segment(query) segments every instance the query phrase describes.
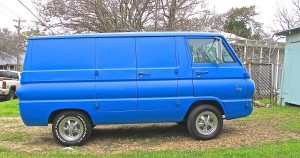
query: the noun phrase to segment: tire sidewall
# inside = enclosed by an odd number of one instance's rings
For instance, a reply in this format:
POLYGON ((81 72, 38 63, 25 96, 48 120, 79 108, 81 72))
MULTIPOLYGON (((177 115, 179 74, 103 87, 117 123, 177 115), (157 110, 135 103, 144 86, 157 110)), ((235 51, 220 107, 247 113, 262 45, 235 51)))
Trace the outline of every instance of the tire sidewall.
POLYGON ((14 91, 13 90, 9 90, 9 92, 5 99, 5 100, 9 101, 7 100, 13 100, 14 98, 14 91))
POLYGON ((188 124, 187 122, 188 129, 193 138, 199 140, 207 140, 215 138, 219 135, 222 130, 223 126, 223 119, 221 114, 219 110, 215 107, 211 105, 207 104, 205 105, 200 105, 194 109, 193 110, 190 114, 188 118, 188 124), (204 135, 199 132, 196 127, 196 120, 200 113, 207 111, 211 112, 215 114, 218 120, 218 124, 217 128, 213 133, 208 135, 204 135))
POLYGON ((56 116, 53 122, 52 129, 53 134, 56 140, 61 144, 65 146, 73 146, 77 145, 80 146, 87 142, 91 134, 91 121, 83 114, 79 112, 63 112, 56 116), (67 117, 75 117, 79 119, 82 123, 84 127, 83 128, 84 130, 82 136, 78 139, 74 141, 70 141, 66 140, 60 135, 59 130, 59 126, 62 120, 67 117))

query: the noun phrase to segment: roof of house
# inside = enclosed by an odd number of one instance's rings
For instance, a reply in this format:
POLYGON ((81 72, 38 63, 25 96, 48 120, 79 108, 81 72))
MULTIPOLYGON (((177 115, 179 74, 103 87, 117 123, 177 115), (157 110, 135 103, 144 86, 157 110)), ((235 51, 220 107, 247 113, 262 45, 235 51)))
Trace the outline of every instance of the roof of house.
POLYGON ((300 30, 300 25, 297 26, 286 30, 284 30, 279 32, 274 35, 281 36, 286 36, 292 33, 293 32, 294 32, 298 30, 300 30))

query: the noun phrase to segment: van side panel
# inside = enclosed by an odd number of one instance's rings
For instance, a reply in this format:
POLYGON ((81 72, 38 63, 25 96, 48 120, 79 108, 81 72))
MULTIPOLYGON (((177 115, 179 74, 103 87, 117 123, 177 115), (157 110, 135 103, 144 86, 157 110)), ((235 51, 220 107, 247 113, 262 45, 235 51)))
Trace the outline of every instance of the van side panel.
POLYGON ((95 69, 95 62, 93 62, 95 58, 95 44, 94 39, 90 38, 76 38, 72 39, 53 39, 37 40, 33 41, 32 53, 31 64, 31 70, 60 70, 95 69))
MULTIPOLYGON (((96 71, 98 71, 98 75, 96 77, 96 87, 97 103, 98 105, 96 110, 99 112, 103 111, 107 112, 122 111, 137 111, 137 100, 136 65, 135 40, 135 38, 127 38, 96 38, 96 71)), ((96 118, 100 118, 98 119, 101 120, 102 114, 96 118)))
POLYGON ((29 40, 30 50, 26 52, 26 58, 23 73, 22 71, 21 86, 17 89, 17 94, 19 98, 19 105, 22 118, 27 125, 47 125, 49 115, 55 110, 68 108, 89 109, 94 108, 96 104, 95 81, 95 39, 89 38, 75 38, 73 39, 51 39, 29 40))
POLYGON ((88 80, 93 81, 95 78, 95 39, 80 38, 78 39, 59 39, 31 40, 28 42, 30 46, 30 50, 26 54, 26 58, 21 80, 21 83, 51 82, 78 81, 84 81, 88 80))

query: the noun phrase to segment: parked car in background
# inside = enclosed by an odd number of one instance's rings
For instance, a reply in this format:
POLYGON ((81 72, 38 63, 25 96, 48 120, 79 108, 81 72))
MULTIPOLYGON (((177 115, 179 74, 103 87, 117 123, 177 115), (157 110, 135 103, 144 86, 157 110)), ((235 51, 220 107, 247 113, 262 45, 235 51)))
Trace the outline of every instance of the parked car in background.
POLYGON ((16 90, 20 85, 20 78, 21 72, 15 71, 4 70, 0 70, 0 95, 2 100, 11 100, 15 98, 16 96, 16 90))

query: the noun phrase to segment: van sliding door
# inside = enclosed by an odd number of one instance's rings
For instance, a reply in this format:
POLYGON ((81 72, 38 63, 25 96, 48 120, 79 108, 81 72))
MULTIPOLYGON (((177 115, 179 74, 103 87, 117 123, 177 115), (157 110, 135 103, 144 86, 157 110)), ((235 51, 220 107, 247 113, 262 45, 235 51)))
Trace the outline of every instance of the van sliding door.
POLYGON ((136 67, 135 44, 135 38, 122 38, 97 38, 96 43, 96 94, 98 106, 98 111, 137 111, 137 98, 136 75, 136 67))
POLYGON ((138 98, 138 111, 161 110, 173 110, 177 108, 176 104, 178 95, 177 94, 177 72, 176 68, 177 64, 176 61, 175 46, 175 42, 174 37, 137 37, 136 40, 137 66, 137 76, 138 98))

